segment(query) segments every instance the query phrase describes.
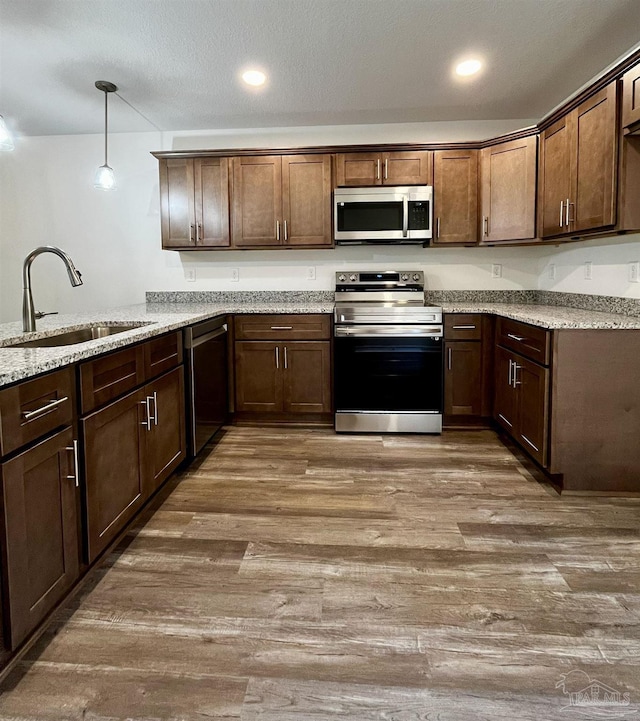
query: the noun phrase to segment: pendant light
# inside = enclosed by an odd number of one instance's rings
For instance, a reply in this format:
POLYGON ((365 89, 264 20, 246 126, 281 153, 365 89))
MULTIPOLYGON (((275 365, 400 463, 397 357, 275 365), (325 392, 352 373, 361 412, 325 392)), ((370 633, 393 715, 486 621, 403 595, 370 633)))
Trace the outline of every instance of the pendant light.
POLYGON ((97 169, 94 184, 95 189, 108 190, 116 190, 115 176, 113 169, 108 165, 107 154, 108 120, 108 94, 117 91, 117 86, 112 83, 105 81, 95 81, 96 88, 105 93, 105 109, 104 142, 104 164, 97 169))
POLYGON ((3 118, 0 114, 0 151, 10 151, 14 150, 14 143, 13 138, 3 118))

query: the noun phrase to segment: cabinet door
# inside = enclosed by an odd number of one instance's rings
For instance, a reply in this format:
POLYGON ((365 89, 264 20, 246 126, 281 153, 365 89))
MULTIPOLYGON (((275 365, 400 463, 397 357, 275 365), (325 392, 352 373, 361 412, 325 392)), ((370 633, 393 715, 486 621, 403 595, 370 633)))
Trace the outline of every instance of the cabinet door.
POLYGON ((283 344, 283 378, 284 390, 283 407, 285 412, 292 413, 331 413, 331 393, 330 342, 296 341, 283 344))
POLYGON ((517 395, 512 384, 513 372, 513 354, 501 347, 497 347, 495 358, 495 377, 494 418, 506 431, 515 436, 517 429, 517 395))
POLYGON ((336 186, 373 186, 382 184, 382 159, 380 153, 345 153, 336 155, 336 186))
POLYGON ((284 244, 292 246, 332 246, 331 225, 331 155, 295 155, 282 157, 282 176, 283 220, 284 224, 283 233, 284 244))
POLYGON ((88 542, 88 559, 91 563, 118 534, 143 503, 145 495, 144 473, 145 463, 145 394, 144 389, 139 389, 81 420, 84 440, 84 473, 86 481, 86 510, 88 542))
POLYGON ((159 163, 161 212, 161 231, 163 248, 179 248, 194 247, 196 238, 194 196, 194 159, 176 158, 162 158, 159 163))
POLYGON ((238 341, 235 345, 236 412, 281 412, 283 407, 281 367, 284 361, 279 344, 266 341, 238 341))
POLYGON ((481 242, 489 242, 535 238, 536 167, 537 163, 537 135, 485 148, 481 152, 481 203, 482 209, 481 242))
POLYGON ((226 247, 230 245, 229 222, 229 193, 228 158, 198 158, 194 160, 195 208, 196 232, 197 245, 205 247, 226 247))
POLYGON ((482 342, 467 342, 457 341, 445 343, 445 350, 444 411, 445 415, 482 415, 483 390, 482 375, 482 342))
POLYGON ((383 185, 432 185, 432 151, 402 151, 400 152, 387 152, 382 154, 383 173, 383 185))
POLYGON ((515 356, 514 383, 517 389, 519 408, 519 413, 517 438, 521 444, 541 465, 546 466, 547 462, 548 414, 548 398, 549 370, 519 356, 515 356))
POLYGON ((147 496, 154 492, 173 472, 186 456, 184 376, 184 370, 181 365, 146 386, 145 391, 148 399, 152 421, 150 430, 145 434, 147 449, 146 457, 147 485, 147 496))
POLYGON ((280 245, 283 241, 282 208, 281 156, 263 156, 261 157, 238 157, 233 159, 233 223, 232 227, 233 245, 237 247, 251 246, 255 247, 280 245))
POLYGON ((575 137, 573 165, 574 189, 570 198, 575 204, 570 213, 570 231, 587 230, 615 224, 615 176, 617 169, 616 155, 617 151, 616 110, 616 82, 614 81, 579 106, 575 111, 575 137))
POLYGON ((434 189, 435 245, 473 243, 477 242, 477 150, 453 150, 451 151, 435 151, 434 156, 434 189))
POLYGON ((565 116, 544 131, 541 136, 540 201, 541 202, 540 221, 541 236, 546 237, 561 234, 568 230, 566 204, 571 194, 571 153, 572 123, 569 116, 565 116))
POLYGON ((622 125, 624 129, 640 123, 640 63, 624 74, 622 80, 623 90, 622 113, 622 125))
POLYGON ((71 429, 66 429, 1 465, 4 512, 4 543, 6 551, 6 566, 3 574, 8 602, 11 649, 15 649, 56 604, 79 576, 79 544, 77 514, 77 492, 75 482, 77 470, 74 466, 73 437, 71 429))

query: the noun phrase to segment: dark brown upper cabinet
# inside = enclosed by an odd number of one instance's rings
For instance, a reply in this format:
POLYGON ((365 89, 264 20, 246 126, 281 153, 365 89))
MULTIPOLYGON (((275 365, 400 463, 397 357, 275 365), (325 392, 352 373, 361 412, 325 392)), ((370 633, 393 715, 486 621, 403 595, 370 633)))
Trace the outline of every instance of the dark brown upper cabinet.
POLYGON ((219 157, 203 157, 199 158, 161 158, 159 162, 162 241, 162 247, 166 249, 203 249, 230 246, 229 225, 229 182, 228 159, 219 157))
POLYGON ((616 188, 618 139, 616 118, 617 82, 612 82, 586 100, 567 115, 543 131, 541 143, 540 176, 540 221, 542 237, 596 230, 616 225, 616 188))
POLYGON ((481 243, 489 243, 532 239, 536 237, 536 213, 537 136, 531 136, 487 147, 482 150, 480 159, 481 169, 480 182, 481 204, 481 243))
POLYGON ((233 247, 259 248, 264 247, 331 247, 333 243, 331 229, 331 156, 320 154, 283 156, 246 156, 233 158, 233 182, 232 241, 233 247))
POLYGON ((625 133, 640 133, 640 64, 638 64, 623 75, 622 82, 623 89, 622 112, 622 126, 625 133))
POLYGON ((411 151, 360 153, 340 153, 336 155, 336 186, 415 185, 430 185, 432 181, 432 151, 411 151))
POLYGON ((452 245, 475 244, 478 239, 477 229, 478 163, 478 150, 473 150, 434 151, 434 227, 433 245, 452 245))

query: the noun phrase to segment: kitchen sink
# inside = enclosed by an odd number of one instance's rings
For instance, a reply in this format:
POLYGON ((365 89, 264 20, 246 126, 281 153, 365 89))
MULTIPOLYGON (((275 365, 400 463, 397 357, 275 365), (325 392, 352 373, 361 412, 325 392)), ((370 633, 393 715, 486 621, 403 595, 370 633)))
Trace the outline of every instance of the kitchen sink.
POLYGON ((65 332, 29 341, 24 341, 7 344, 2 347, 17 348, 39 348, 65 346, 107 337, 116 334, 142 327, 147 324, 119 325, 106 323, 104 324, 65 332))

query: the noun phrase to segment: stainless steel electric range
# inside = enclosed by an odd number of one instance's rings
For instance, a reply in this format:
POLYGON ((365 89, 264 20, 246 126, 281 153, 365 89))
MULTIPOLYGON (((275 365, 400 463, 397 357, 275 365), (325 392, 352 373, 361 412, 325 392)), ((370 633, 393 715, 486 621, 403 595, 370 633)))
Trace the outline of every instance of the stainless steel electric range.
POLYGON ((442 429, 443 397, 443 339, 442 308, 424 305, 424 274, 420 271, 336 272, 335 307, 334 387, 335 391, 335 427, 337 432, 378 432, 440 433, 442 429))

